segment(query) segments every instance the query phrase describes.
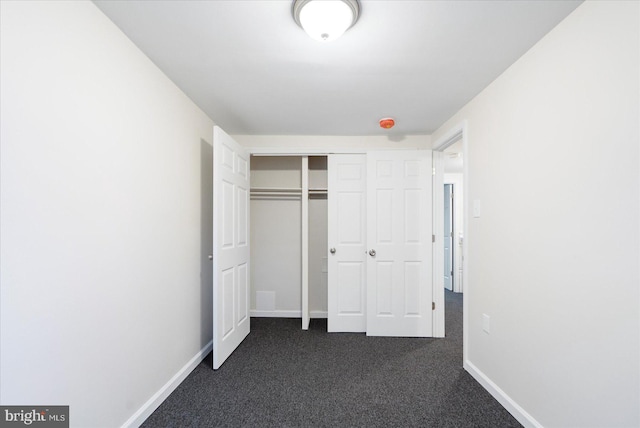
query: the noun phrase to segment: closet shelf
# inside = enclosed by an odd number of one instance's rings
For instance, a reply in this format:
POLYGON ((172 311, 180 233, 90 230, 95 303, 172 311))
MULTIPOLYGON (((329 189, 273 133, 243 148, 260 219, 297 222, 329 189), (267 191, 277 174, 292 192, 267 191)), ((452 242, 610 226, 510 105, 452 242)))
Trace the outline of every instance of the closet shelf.
POLYGON ((302 190, 299 188, 270 188, 263 187, 259 188, 250 188, 250 195, 251 199, 258 200, 300 200, 301 198, 302 190))

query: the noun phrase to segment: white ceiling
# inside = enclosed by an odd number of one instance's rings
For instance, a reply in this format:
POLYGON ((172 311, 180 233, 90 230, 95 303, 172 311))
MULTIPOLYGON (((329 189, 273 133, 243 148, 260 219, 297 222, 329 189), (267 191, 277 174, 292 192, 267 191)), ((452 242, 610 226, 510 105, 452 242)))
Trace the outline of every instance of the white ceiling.
POLYGON ((430 134, 484 88, 574 9, 581 1, 544 0, 528 1, 479 1, 361 0, 360 20, 341 39, 324 44, 311 39, 296 25, 291 16, 291 0, 133 1, 95 1, 97 6, 174 82, 219 125, 231 134, 338 135, 376 135, 390 133, 377 127, 379 118, 390 116, 396 119, 395 135, 430 134))

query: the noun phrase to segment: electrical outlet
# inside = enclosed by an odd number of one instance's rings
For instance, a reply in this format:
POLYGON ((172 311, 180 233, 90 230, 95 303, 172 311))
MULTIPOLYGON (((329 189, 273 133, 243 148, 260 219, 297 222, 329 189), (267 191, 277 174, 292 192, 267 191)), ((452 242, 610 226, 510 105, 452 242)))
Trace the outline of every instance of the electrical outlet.
POLYGON ((485 314, 483 314, 482 327, 484 332, 488 334, 490 333, 490 319, 489 315, 485 314))

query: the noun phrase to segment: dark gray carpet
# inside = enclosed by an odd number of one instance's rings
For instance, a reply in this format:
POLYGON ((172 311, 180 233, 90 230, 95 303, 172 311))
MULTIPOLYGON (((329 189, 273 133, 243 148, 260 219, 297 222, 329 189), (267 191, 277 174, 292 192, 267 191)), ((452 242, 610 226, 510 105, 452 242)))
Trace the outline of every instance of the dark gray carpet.
POLYGON ((363 334, 326 333, 326 320, 312 320, 309 331, 301 331, 299 319, 256 318, 251 320, 251 333, 219 370, 213 372, 211 353, 145 422, 142 427, 445 427, 521 427, 519 423, 462 368, 462 295, 446 292, 446 339, 423 339, 367 337, 363 334))

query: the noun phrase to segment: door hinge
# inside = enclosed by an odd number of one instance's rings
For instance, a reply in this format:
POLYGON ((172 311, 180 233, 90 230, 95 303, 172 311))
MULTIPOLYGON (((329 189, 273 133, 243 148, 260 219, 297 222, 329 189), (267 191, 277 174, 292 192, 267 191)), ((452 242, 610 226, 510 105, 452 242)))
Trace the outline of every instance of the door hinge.
POLYGON ((432 175, 436 175, 436 169, 434 166, 432 169, 432 175))
POLYGON ((435 302, 432 302, 432 310, 435 310, 436 307, 435 302))
POLYGON ((453 274, 453 270, 451 270, 451 273, 450 275, 452 278, 453 274))
POLYGON ((435 235, 432 235, 432 243, 435 243, 435 235))
POLYGON ((454 194, 455 193, 451 192, 450 197, 453 201, 454 198, 454 194))

